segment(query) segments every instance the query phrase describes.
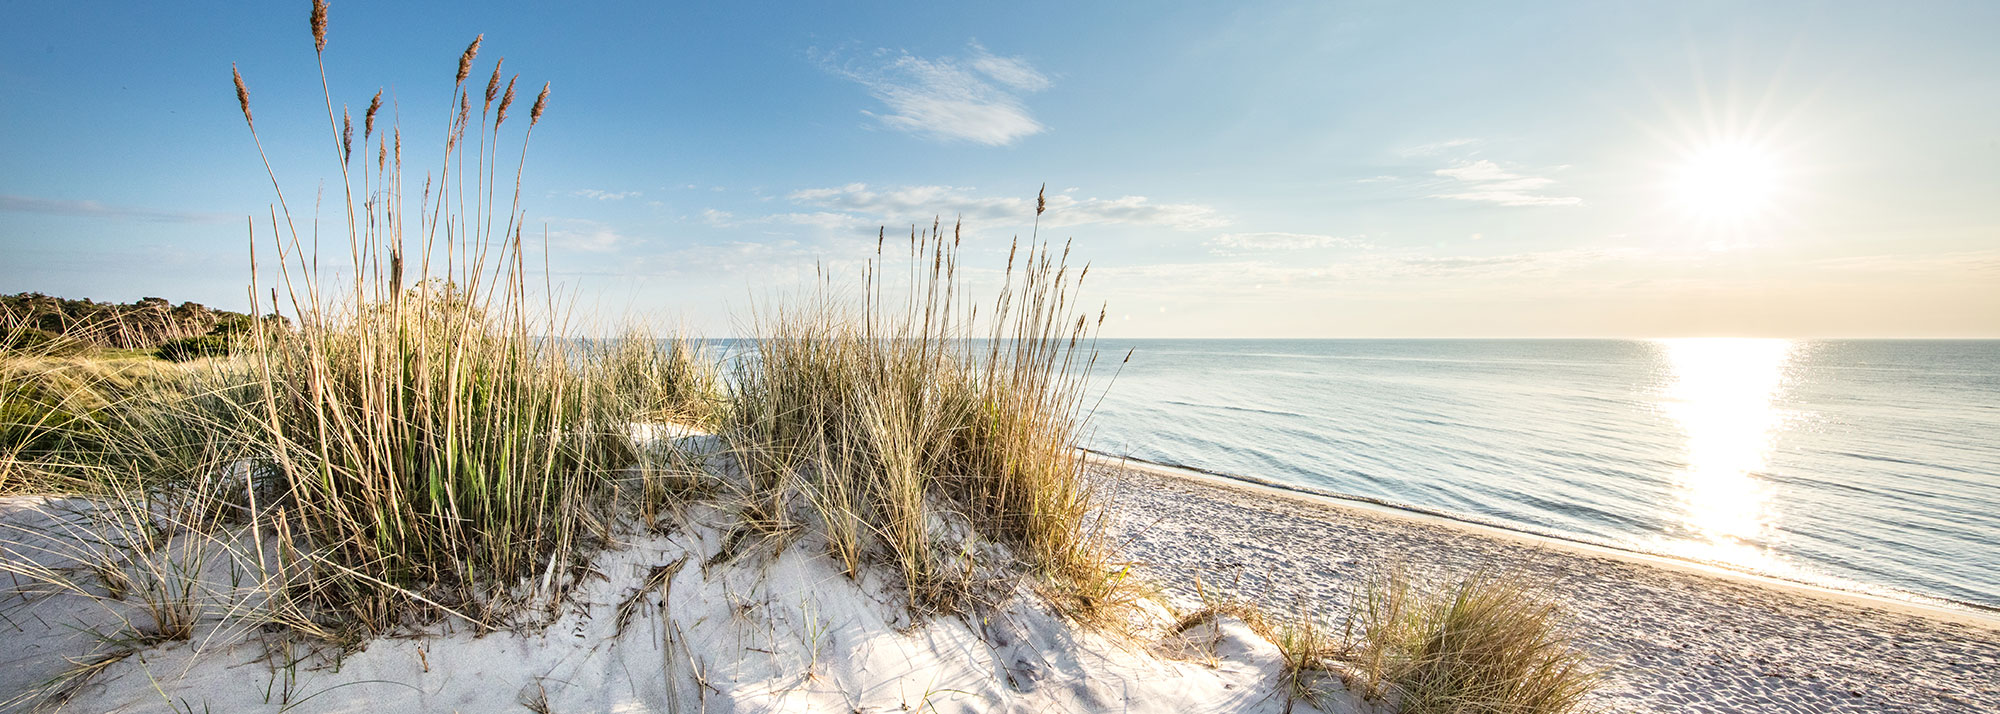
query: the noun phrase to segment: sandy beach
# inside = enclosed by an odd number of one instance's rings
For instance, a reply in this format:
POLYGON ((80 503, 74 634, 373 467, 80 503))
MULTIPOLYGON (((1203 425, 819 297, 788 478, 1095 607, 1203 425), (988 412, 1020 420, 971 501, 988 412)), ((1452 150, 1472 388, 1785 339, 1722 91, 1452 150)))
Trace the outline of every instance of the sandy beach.
POLYGON ((1400 562, 1414 573, 1446 576, 1484 570, 1517 574, 1530 579, 1568 605, 1581 641, 1609 670, 1598 701, 1616 712, 2000 712, 2000 622, 1976 615, 1774 582, 1650 558, 1374 508, 1186 471, 1098 459, 1097 471, 1111 490, 1116 541, 1141 572, 1165 585, 1177 599, 1194 599, 1194 583, 1286 612, 1303 603, 1337 617, 1356 583, 1378 564, 1400 562))

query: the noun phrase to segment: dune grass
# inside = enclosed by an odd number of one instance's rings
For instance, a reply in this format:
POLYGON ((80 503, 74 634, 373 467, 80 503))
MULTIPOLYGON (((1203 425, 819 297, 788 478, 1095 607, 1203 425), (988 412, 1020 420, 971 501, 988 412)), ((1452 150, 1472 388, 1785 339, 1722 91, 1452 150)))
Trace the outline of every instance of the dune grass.
POLYGON ((1560 606, 1518 576, 1476 574, 1433 588, 1425 588, 1400 569, 1389 569, 1368 579, 1354 603, 1347 624, 1348 642, 1340 658, 1355 673, 1364 693, 1377 698, 1393 694, 1405 714, 1570 714, 1591 711, 1585 699, 1600 677, 1567 629, 1560 606))
MULTIPOLYGON (((467 83, 482 43, 476 38, 460 56, 438 172, 427 178, 417 204, 405 203, 401 127, 376 132, 380 92, 364 112, 357 163, 352 116, 325 97, 335 163, 339 166, 352 281, 341 286, 322 282, 317 253, 305 249, 275 174, 278 207, 271 219, 271 243, 281 268, 276 278, 299 325, 295 332, 257 326, 251 367, 259 403, 242 405, 256 416, 249 438, 282 487, 273 526, 280 541, 296 544, 309 576, 291 580, 305 601, 332 608, 372 632, 443 611, 491 625, 535 602, 551 602, 602 537, 603 501, 614 473, 634 460, 627 428, 639 405, 594 382, 623 375, 593 368, 591 354, 570 348, 566 315, 552 301, 531 299, 519 193, 529 140, 547 105, 546 85, 519 128, 517 156, 500 156, 517 79, 502 80, 501 63, 495 62, 477 114, 470 109, 477 90, 467 83), (516 166, 512 195, 496 194, 508 159, 516 166), (366 200, 354 198, 357 178, 366 200)), ((315 3, 314 48, 323 58, 327 42, 324 3, 315 3)), ((256 137, 247 85, 239 73, 235 79, 247 126, 256 137)))
POLYGON ((983 316, 965 295, 958 271, 958 232, 935 225, 910 235, 904 271, 886 271, 882 240, 862 279, 862 295, 842 294, 830 280, 809 296, 759 314, 755 352, 738 364, 724 436, 749 475, 748 520, 774 529, 807 524, 825 536, 832 554, 851 575, 873 561, 891 565, 913 604, 932 611, 952 611, 967 593, 977 567, 968 535, 1003 545, 1079 614, 1115 600, 1121 576, 1107 567, 1108 552, 1094 517, 1097 497, 1074 447, 1084 408, 1085 377, 1096 356, 1089 343, 1097 323, 1077 311, 1075 294, 1088 268, 1074 272, 1047 245, 1011 250, 1001 289, 983 316))
POLYGON ((141 354, 102 350, 57 335, 53 340, 21 340, 28 332, 20 326, 0 326, 0 493, 70 493, 88 489, 87 476, 79 471, 72 454, 98 452, 115 433, 113 410, 135 395, 173 383, 188 367, 163 362, 141 354))

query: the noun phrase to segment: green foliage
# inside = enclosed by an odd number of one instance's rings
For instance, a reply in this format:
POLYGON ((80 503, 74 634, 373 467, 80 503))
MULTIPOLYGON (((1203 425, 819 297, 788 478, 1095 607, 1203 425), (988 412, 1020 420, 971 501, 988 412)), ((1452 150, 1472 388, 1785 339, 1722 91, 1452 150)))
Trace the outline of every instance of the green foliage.
POLYGON ((201 358, 226 356, 232 352, 232 339, 225 335, 210 334, 172 339, 162 344, 155 353, 159 358, 172 362, 184 362, 201 358))
POLYGON ((0 336, 0 353, 11 353, 33 355, 46 355, 76 352, 76 346, 59 334, 33 327, 22 326, 8 331, 4 336, 0 336))
POLYGON ((125 405, 139 395, 172 388, 176 373, 166 365, 152 360, 130 360, 67 356, 37 356, 14 354, 0 357, 0 492, 19 492, 31 490, 73 490, 89 462, 124 434, 115 423, 125 405))
MULTIPOLYGON (((162 298, 149 297, 130 303, 101 303, 86 299, 66 299, 35 293, 0 296, 0 324, 35 330, 43 335, 64 337, 71 345, 70 352, 92 349, 153 349, 172 339, 209 334, 224 325, 231 325, 219 335, 244 332, 242 325, 256 321, 247 315, 188 302, 175 305, 162 298)), ((264 320, 284 323, 284 318, 268 315, 264 320)), ((12 348, 17 349, 28 345, 17 340, 12 348)))

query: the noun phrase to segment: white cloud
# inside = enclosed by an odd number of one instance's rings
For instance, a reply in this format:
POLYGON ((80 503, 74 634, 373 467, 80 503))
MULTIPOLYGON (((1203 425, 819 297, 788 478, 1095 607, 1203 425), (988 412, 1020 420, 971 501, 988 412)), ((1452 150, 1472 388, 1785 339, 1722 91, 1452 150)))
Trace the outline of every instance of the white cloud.
MULTIPOLYGON (((795 190, 788 198, 796 203, 847 212, 858 217, 887 222, 919 222, 938 216, 985 220, 1029 220, 1035 215, 1033 198, 978 196, 963 188, 947 186, 912 186, 877 190, 856 182, 842 187, 795 190)), ((1044 217, 1050 225, 1121 224, 1160 226, 1180 230, 1198 230, 1225 226, 1230 222, 1208 205, 1154 202, 1143 196, 1125 196, 1113 199, 1077 198, 1067 194, 1047 195, 1047 212, 1044 217)))
POLYGON ((704 223, 714 227, 730 227, 735 225, 734 216, 731 212, 712 209, 703 210, 701 217, 704 223))
POLYGON ((14 195, 0 195, 0 211, 97 218, 131 219, 150 222, 173 223, 195 223, 240 220, 240 218, 219 214, 163 210, 105 204, 97 201, 52 199, 14 195))
POLYGON ((1467 138, 1455 138, 1446 140, 1419 145, 1406 148, 1399 152, 1405 156, 1425 156, 1439 154, 1449 150, 1478 143, 1479 139, 1467 138))
POLYGON ((613 192, 596 189, 580 189, 570 192, 570 196, 606 201, 612 201, 641 196, 642 192, 636 191, 613 192))
POLYGON ((927 59, 904 53, 876 66, 828 65, 830 71, 862 85, 888 108, 886 113, 864 112, 891 128, 946 142, 964 141, 1000 147, 1045 130, 1045 126, 1031 116, 1019 94, 1045 90, 1051 81, 1023 58, 994 56, 975 42, 970 57, 927 59))
POLYGON ((607 252, 631 245, 635 242, 608 224, 588 219, 561 218, 550 220, 548 238, 551 244, 568 249, 587 252, 607 252))
POLYGON ((971 63, 973 67, 990 78, 1014 89, 1026 92, 1035 92, 1044 90, 1051 86, 1051 80, 1033 67, 1024 59, 1019 57, 1000 57, 990 54, 983 46, 973 42, 974 57, 971 63))
POLYGON ((887 219, 909 220, 939 216, 960 215, 970 219, 995 220, 1033 215, 1032 199, 972 196, 965 189, 948 186, 910 186, 875 190, 863 183, 852 183, 841 187, 805 189, 792 192, 786 197, 795 203, 860 213, 887 219))
POLYGON ((830 212, 794 212, 777 214, 760 218, 759 222, 796 225, 814 227, 831 234, 866 232, 872 233, 876 229, 881 227, 881 223, 849 214, 830 212))
POLYGON ((1370 244, 1358 237, 1342 237, 1326 235, 1276 232, 1222 234, 1207 242, 1214 253, 1228 255, 1250 252, 1267 252, 1300 250, 1329 247, 1370 248, 1370 244))
POLYGON ((1112 224, 1157 225, 1180 230, 1197 230, 1223 227, 1229 225, 1229 220, 1217 214, 1212 207, 1196 204, 1154 203, 1144 196, 1126 196, 1114 199, 1075 199, 1067 195, 1056 195, 1047 198, 1048 216, 1052 225, 1061 226, 1084 224, 1112 224))
POLYGON ((1489 160, 1478 160, 1436 170, 1435 175, 1455 180, 1455 191, 1431 195, 1436 198, 1492 203, 1504 206, 1569 206, 1582 204, 1582 198, 1552 194, 1546 190, 1556 182, 1552 179, 1519 174, 1508 170, 1489 160))

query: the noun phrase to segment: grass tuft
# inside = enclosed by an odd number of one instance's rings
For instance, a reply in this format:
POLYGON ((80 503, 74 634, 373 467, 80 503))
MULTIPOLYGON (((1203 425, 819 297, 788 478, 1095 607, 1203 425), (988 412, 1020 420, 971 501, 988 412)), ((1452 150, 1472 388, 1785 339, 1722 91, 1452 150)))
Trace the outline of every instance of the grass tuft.
POLYGON ((1589 710, 1585 700, 1600 678, 1564 626, 1559 606, 1518 578, 1483 574, 1470 576, 1435 590, 1420 589, 1399 569, 1371 578, 1355 602, 1347 628, 1352 641, 1342 659, 1354 668, 1365 694, 1376 697, 1394 694, 1404 714, 1570 714, 1589 710))
POLYGON ((780 529, 803 517, 825 537, 832 555, 853 575, 870 562, 886 562, 901 578, 912 605, 942 613, 960 608, 979 568, 975 539, 1002 544, 1073 614, 1090 614, 1118 600, 1114 593, 1127 579, 1107 574, 1107 548, 1097 529, 1096 498, 1075 448, 1095 325, 1073 311, 1080 280, 1047 245, 1030 245, 1019 267, 1010 259, 1003 286, 981 322, 958 277, 958 230, 948 236, 937 226, 910 235, 905 271, 889 272, 881 248, 866 269, 859 305, 825 281, 811 297, 760 314, 755 330, 762 338, 736 368, 725 439, 749 478, 747 520, 780 529))

